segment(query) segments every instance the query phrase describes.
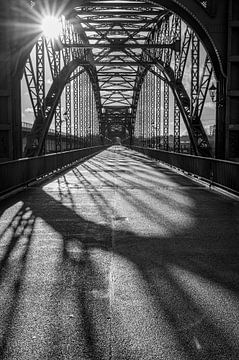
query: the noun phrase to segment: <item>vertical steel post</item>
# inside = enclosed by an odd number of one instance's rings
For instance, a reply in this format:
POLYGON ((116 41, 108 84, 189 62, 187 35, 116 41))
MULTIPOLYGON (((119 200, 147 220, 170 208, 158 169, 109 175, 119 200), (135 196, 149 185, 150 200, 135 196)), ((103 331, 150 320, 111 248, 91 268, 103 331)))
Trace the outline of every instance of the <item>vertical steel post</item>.
POLYGON ((79 81, 79 116, 80 134, 80 139, 81 147, 84 147, 84 110, 83 98, 84 90, 84 74, 83 72, 80 76, 79 81))
POLYGON ((142 146, 142 93, 140 90, 139 101, 137 105, 138 113, 139 132, 139 145, 142 146))
POLYGON ((146 86, 144 90, 146 94, 146 111, 145 115, 146 129, 146 134, 147 144, 148 148, 150 146, 151 130, 151 125, 150 108, 151 101, 150 84, 150 73, 147 73, 146 78, 146 86))
MULTIPOLYGON (((61 99, 59 99, 56 109, 55 114, 55 151, 57 152, 62 151, 62 123, 61 104, 61 99)), ((60 72, 61 60, 61 56, 60 52, 55 51, 54 53, 55 61, 55 71, 54 76, 56 77, 60 72)))
POLYGON ((89 78, 88 76, 88 79, 88 110, 88 127, 89 139, 88 143, 91 147, 92 143, 92 136, 91 131, 92 133, 92 102, 91 95, 92 97, 91 88, 91 84, 89 78))
POLYGON ((93 144, 93 132, 94 128, 93 123, 93 109, 94 103, 93 92, 92 85, 90 82, 90 101, 91 117, 90 121, 91 127, 91 147, 93 144))
MULTIPOLYGON (((163 102, 163 106, 164 110, 163 115, 163 144, 164 150, 168 150, 169 148, 169 85, 165 82, 164 81, 163 102)), ((165 23, 164 34, 164 41, 165 43, 169 43, 170 38, 169 29, 169 21, 168 19, 165 23)), ((164 60, 166 64, 170 65, 172 51, 169 49, 165 49, 164 54, 164 60)))
MULTIPOLYGON (((36 87, 37 93, 37 116, 40 117, 44 117, 45 113, 45 107, 44 103, 45 95, 45 55, 44 38, 40 37, 37 42, 36 45, 36 83, 37 89, 36 87)), ((45 144, 43 147, 43 152, 45 152, 45 144)))
MULTIPOLYGON (((72 134, 71 127, 71 84, 72 83, 68 82, 65 87, 65 100, 66 110, 65 114, 66 128, 66 150, 70 150, 72 147, 72 139, 71 132, 72 134)), ((64 29, 64 39, 65 43, 70 44, 71 42, 71 33, 70 24, 66 23, 66 25, 64 29)), ((64 64, 66 65, 70 62, 71 58, 71 52, 69 48, 64 48, 63 50, 63 54, 64 64)))
POLYGON ((40 37, 37 42, 36 45, 36 75, 37 95, 37 104, 38 116, 40 115, 43 110, 43 115, 44 115, 44 111, 45 87, 45 58, 44 41, 43 37, 40 37))
MULTIPOLYGON (((174 151, 176 152, 180 152, 180 111, 176 101, 174 97, 174 151)), ((174 57, 175 69, 174 67, 175 78, 177 79, 179 76, 180 58, 181 60, 181 52, 173 52, 175 53, 174 57)), ((181 40, 181 19, 177 16, 176 23, 175 36, 174 40, 181 40)))
POLYGON ((140 97, 140 115, 141 131, 141 146, 144 146, 144 124, 143 126, 144 120, 144 115, 143 98, 143 93, 141 88, 140 97))
POLYGON ((191 61, 191 115, 193 114, 193 110, 196 104, 199 90, 199 81, 200 53, 200 45, 199 40, 196 34, 194 32, 192 35, 192 40, 191 61))
POLYGON ((86 146, 89 146, 90 134, 90 121, 89 123, 90 117, 90 111, 89 100, 90 96, 89 91, 89 78, 87 74, 86 77, 86 89, 85 106, 85 112, 86 120, 85 118, 86 124, 86 146))
POLYGON ((163 101, 163 106, 164 110, 163 117, 163 140, 164 150, 168 150, 169 148, 169 85, 165 82, 164 82, 163 101))
POLYGON ((140 93, 140 101, 139 112, 140 134, 140 145, 143 146, 143 107, 142 90, 140 93))
MULTIPOLYGON (((79 78, 80 77, 76 76, 73 81, 73 100, 74 124, 74 148, 76 149, 78 146, 79 125, 79 78)), ((77 70, 75 70, 75 75, 77 74, 77 70)))
POLYGON ((95 127, 95 100, 93 88, 92 89, 92 145, 94 145, 94 141, 95 127))
MULTIPOLYGON (((191 117, 191 124, 194 120, 193 119, 194 108, 195 108, 197 101, 197 97, 199 89, 199 69, 200 63, 199 65, 200 56, 200 52, 199 54, 200 49, 200 45, 199 40, 196 34, 193 31, 192 35, 192 39, 191 58, 191 107, 190 111, 191 117)), ((194 118, 197 119, 198 115, 199 114, 195 113, 194 118)), ((190 151, 192 154, 193 152, 192 145, 190 151)))
POLYGON ((26 62, 25 68, 24 69, 24 73, 26 82, 28 89, 31 102, 34 113, 35 119, 38 115, 38 98, 37 87, 36 78, 34 70, 32 61, 31 56, 29 56, 26 62))
MULTIPOLYGON (((161 79, 158 77, 156 77, 156 114, 155 118, 156 134, 156 147, 158 150, 161 146, 161 106, 161 79)), ((156 69, 156 73, 160 73, 159 69, 156 69)))
POLYGON ((65 119, 66 121, 66 148, 67 150, 71 150, 72 146, 71 131, 71 84, 72 83, 68 82, 65 87, 65 95, 66 113, 65 119))
POLYGON ((87 76, 84 72, 83 77, 83 92, 82 96, 83 102, 83 131, 84 147, 86 147, 87 128, 87 76))
POLYGON ((147 125, 146 121, 147 117, 147 94, 145 90, 146 88, 146 77, 143 84, 143 135, 144 145, 147 146, 147 125))
POLYGON ((154 132, 155 128, 155 75, 150 72, 149 76, 150 82, 150 107, 149 111, 150 115, 150 147, 154 147, 155 141, 155 136, 154 132))

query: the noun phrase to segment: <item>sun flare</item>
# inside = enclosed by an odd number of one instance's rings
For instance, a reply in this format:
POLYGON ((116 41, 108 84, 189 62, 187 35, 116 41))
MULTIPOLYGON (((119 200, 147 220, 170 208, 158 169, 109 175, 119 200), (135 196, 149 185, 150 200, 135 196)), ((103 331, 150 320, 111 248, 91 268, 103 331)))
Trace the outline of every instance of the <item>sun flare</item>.
POLYGON ((61 31, 61 25, 59 19, 53 16, 46 16, 42 21, 42 31, 45 37, 53 39, 58 37, 61 31))

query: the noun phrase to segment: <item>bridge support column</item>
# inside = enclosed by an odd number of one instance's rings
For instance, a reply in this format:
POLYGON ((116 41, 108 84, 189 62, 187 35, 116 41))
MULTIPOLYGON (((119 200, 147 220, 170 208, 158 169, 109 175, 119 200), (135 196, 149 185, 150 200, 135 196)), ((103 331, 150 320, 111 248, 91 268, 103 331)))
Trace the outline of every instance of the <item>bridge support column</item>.
POLYGON ((226 123, 225 125, 226 109, 225 97, 226 87, 226 82, 225 78, 222 77, 222 78, 218 80, 217 86, 218 92, 217 99, 218 97, 217 108, 217 112, 216 116, 217 122, 216 126, 215 153, 215 157, 219 159, 223 159, 228 158, 228 154, 226 150, 226 123))
POLYGON ((227 66, 228 76, 227 103, 226 140, 226 157, 232 160, 239 160, 239 80, 239 44, 238 40, 239 34, 239 5, 238 1, 234 0, 229 0, 229 10, 228 33, 228 59, 227 66))
POLYGON ((5 161, 21 157, 22 152, 21 135, 21 106, 20 83, 20 78, 16 73, 16 60, 13 51, 13 44, 12 29, 8 19, 11 19, 10 8, 9 2, 2 2, 0 4, 0 161, 5 161))

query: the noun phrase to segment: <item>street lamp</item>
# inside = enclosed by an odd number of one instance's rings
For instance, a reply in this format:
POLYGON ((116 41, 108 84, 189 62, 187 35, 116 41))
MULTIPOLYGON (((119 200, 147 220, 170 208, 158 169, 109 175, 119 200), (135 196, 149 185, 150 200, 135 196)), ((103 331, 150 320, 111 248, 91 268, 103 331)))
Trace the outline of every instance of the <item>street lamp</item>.
POLYGON ((212 102, 216 102, 217 101, 216 96, 217 98, 217 89, 215 85, 214 84, 213 82, 210 88, 209 87, 209 92, 212 102))
POLYGON ((225 103, 225 101, 224 96, 218 93, 218 89, 217 88, 214 84, 213 82, 211 86, 209 89, 209 94, 213 103, 217 103, 215 104, 219 107, 224 107, 225 103))

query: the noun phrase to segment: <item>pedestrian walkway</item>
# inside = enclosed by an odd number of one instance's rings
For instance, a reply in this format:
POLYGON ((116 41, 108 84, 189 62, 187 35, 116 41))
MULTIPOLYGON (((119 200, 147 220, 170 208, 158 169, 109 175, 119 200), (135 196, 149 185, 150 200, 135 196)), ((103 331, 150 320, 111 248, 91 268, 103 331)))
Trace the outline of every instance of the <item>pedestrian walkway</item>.
POLYGON ((120 146, 114 146, 57 177, 1 202, 0 211, 0 360, 43 360, 47 359, 82 360, 154 360, 239 359, 239 201, 212 191, 136 152, 120 146))

